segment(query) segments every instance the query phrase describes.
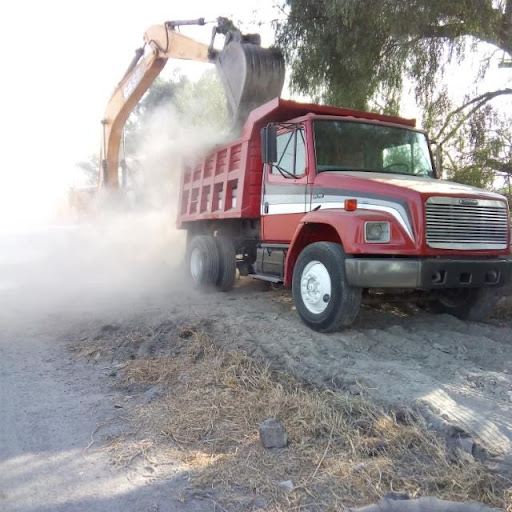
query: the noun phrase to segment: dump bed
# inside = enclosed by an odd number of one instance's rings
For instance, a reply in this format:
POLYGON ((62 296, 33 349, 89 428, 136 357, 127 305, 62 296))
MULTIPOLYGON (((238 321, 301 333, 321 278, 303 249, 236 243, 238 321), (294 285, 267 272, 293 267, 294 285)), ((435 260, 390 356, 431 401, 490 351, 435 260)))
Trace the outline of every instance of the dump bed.
POLYGON ((260 218, 260 213, 263 165, 261 155, 260 129, 268 123, 287 121, 307 114, 332 115, 343 117, 354 117, 402 124, 406 126, 414 126, 415 121, 392 116, 388 116, 342 108, 319 105, 298 103, 277 98, 252 111, 244 126, 242 138, 218 148, 196 165, 185 169, 181 178, 178 216, 177 223, 179 228, 184 228, 188 223, 201 220, 243 218, 260 218))
POLYGON ((260 209, 262 178, 262 163, 259 139, 244 138, 230 144, 220 147, 195 166, 185 169, 182 175, 178 216, 178 228, 185 223, 198 220, 225 218, 256 218, 260 216, 260 209))

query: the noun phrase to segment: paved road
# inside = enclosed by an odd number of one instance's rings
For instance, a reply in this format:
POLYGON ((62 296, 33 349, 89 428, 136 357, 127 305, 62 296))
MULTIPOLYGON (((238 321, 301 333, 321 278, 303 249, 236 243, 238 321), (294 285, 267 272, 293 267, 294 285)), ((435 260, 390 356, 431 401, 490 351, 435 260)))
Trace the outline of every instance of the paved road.
MULTIPOLYGON (((118 410, 114 406, 118 397, 106 387, 107 376, 99 368, 74 361, 61 342, 46 336, 23 335, 3 333, 0 337, 0 483, 0 510, 5 512, 68 511, 124 511, 201 511, 212 510, 211 504, 203 501, 180 503, 178 493, 186 482, 179 472, 173 479, 164 481, 150 481, 141 474, 130 474, 110 468, 104 454, 93 445, 86 451, 95 428, 114 416, 118 410)), ((101 435, 95 436, 101 443, 101 435)))
MULTIPOLYGON (((76 247, 79 231, 60 228, 20 232, 0 233, 0 508, 1 512, 78 511, 121 511, 125 512, 200 511, 212 510, 212 504, 204 501, 179 502, 177 495, 186 482, 184 475, 178 471, 173 478, 163 481, 137 474, 112 469, 103 451, 99 448, 102 431, 95 435, 96 442, 86 450, 97 427, 123 411, 113 407, 119 397, 109 387, 109 377, 100 365, 91 365, 71 355, 58 331, 66 328, 66 306, 78 313, 84 301, 84 290, 96 289, 103 278, 94 270, 99 267, 97 259, 88 258, 86 250, 73 250, 82 257, 80 265, 73 263, 68 246, 76 247)), ((95 303, 107 286, 103 285, 92 298, 89 292, 89 303, 95 303)))

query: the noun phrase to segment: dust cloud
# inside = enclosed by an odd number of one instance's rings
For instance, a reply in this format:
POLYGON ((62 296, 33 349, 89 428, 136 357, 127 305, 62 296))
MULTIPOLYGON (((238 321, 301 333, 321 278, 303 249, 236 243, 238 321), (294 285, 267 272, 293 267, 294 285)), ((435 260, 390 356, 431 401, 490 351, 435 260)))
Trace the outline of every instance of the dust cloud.
POLYGON ((137 163, 129 169, 127 189, 113 203, 105 194, 97 195, 87 213, 71 220, 68 212, 52 222, 20 226, 6 225, 0 231, 0 326, 20 326, 29 321, 98 312, 120 308, 135 308, 156 301, 168 300, 168 294, 183 294, 189 286, 185 280, 183 267, 185 234, 175 228, 181 170, 184 165, 201 159, 206 152, 225 140, 225 134, 206 128, 198 128, 193 121, 179 116, 173 104, 161 107, 152 115, 137 146, 137 163))

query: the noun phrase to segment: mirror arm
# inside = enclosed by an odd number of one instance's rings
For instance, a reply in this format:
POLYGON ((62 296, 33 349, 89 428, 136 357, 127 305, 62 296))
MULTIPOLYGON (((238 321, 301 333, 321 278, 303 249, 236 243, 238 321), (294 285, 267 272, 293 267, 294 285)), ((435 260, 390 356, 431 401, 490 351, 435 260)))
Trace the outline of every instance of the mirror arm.
POLYGON ((273 163, 275 164, 270 164, 271 168, 273 168, 275 167, 284 178, 295 178, 295 175, 286 170, 277 164, 273 163))

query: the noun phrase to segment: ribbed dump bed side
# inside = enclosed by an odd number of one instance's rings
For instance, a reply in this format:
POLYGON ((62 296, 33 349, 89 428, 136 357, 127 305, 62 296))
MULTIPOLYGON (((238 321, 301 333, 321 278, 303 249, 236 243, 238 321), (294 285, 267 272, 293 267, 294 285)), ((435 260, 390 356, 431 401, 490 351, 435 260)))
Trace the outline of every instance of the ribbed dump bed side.
POLYGON ((218 148, 193 167, 187 167, 182 174, 181 181, 177 224, 179 228, 185 223, 201 220, 231 218, 258 218, 260 214, 262 175, 263 167, 261 157, 259 140, 249 139, 243 139, 218 148))

